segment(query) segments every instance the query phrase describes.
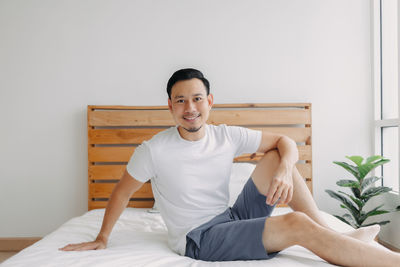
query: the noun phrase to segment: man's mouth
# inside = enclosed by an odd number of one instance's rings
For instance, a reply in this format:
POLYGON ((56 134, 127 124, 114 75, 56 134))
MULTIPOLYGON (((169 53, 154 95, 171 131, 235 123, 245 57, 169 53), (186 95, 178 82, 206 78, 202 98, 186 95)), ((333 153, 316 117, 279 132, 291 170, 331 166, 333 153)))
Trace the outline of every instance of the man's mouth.
POLYGON ((183 118, 187 121, 191 122, 195 120, 199 117, 200 117, 200 114, 195 114, 197 115, 191 114, 189 115, 183 116, 183 118))

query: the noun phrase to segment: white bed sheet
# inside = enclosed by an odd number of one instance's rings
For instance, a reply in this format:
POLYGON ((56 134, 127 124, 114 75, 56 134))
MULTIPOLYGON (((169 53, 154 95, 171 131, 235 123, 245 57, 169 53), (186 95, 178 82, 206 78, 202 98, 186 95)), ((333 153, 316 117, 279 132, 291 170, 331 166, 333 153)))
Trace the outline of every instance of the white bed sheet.
MULTIPOLYGON (((309 251, 299 246, 293 246, 281 252, 273 259, 267 261, 242 261, 220 262, 205 262, 177 255, 167 245, 167 230, 160 214, 149 213, 146 209, 127 208, 117 222, 110 237, 107 249, 103 250, 75 252, 67 252, 57 250, 69 243, 78 243, 92 240, 96 237, 101 225, 104 209, 90 211, 81 216, 71 219, 59 228, 36 243, 3 262, 2 267, 11 266, 178 266, 265 266, 266 262, 270 266, 332 266, 309 251)), ((323 216, 331 227, 340 232, 352 231, 352 228, 327 213, 323 212, 323 216)), ((290 212, 290 208, 276 208, 273 215, 277 215, 290 212)))

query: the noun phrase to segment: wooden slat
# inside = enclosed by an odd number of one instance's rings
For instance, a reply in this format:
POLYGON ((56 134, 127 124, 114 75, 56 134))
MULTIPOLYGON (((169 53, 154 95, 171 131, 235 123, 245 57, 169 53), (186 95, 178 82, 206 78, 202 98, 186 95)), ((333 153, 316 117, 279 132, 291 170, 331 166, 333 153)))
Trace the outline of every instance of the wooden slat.
MULTIPOLYGON (((312 105, 309 103, 234 103, 230 104, 214 104, 212 109, 217 108, 264 108, 285 107, 289 107, 308 108, 312 105)), ((168 110, 168 106, 164 105, 160 106, 134 106, 112 105, 88 105, 88 109, 97 110, 97 109, 114 110, 131 110, 140 109, 144 110, 155 109, 163 109, 168 110)))
POLYGON ((222 124, 243 126, 250 125, 276 125, 299 124, 309 124, 311 120, 310 114, 307 110, 297 109, 299 110, 293 109, 295 110, 214 110, 210 112, 210 116, 207 122, 211 124, 217 125, 222 124))
MULTIPOLYGON (((165 128, 152 128, 148 129, 89 129, 88 136, 89 134, 89 144, 140 144, 144 141, 151 139, 153 136, 161 131, 165 130, 165 128)), ((249 127, 252 129, 271 132, 272 133, 282 134, 287 136, 297 142, 306 142, 310 139, 311 135, 311 128, 277 127, 249 127)))
POLYGON ((171 126, 176 125, 169 110, 126 110, 122 111, 118 110, 101 110, 92 112, 88 122, 90 126, 171 126))
MULTIPOLYGON (((93 166, 89 166, 89 179, 92 180, 117 180, 121 178, 124 171, 126 167, 126 165, 91 165, 93 166)), ((306 178, 311 178, 312 176, 312 168, 310 163, 305 163, 307 164, 296 164, 296 166, 302 176, 306 178)))
MULTIPOLYGON (((308 127, 310 130, 310 134, 312 130, 312 121, 311 114, 312 110, 311 107, 311 103, 310 106, 306 109, 309 111, 310 115, 310 123, 305 126, 308 127)), ((306 145, 312 145, 312 139, 311 137, 306 141, 306 145)))
MULTIPOLYGON (((89 147, 88 151, 89 155, 89 162, 128 162, 131 156, 135 149, 135 147, 89 147)), ((306 145, 304 146, 298 146, 299 154, 299 159, 303 160, 312 161, 311 150, 311 145, 306 145)), ((255 157, 251 159, 251 154, 244 154, 234 159, 235 162, 244 162, 251 161, 249 162, 257 161, 261 159, 263 155, 262 153, 257 153, 255 157)))
POLYGON ((311 104, 309 103, 242 103, 238 104, 234 103, 235 104, 215 104, 214 103, 213 108, 267 108, 282 107, 286 107, 290 108, 297 107, 301 108, 302 107, 307 108, 311 106, 311 104))
MULTIPOLYGON (((149 208, 153 207, 154 203, 154 200, 150 200, 152 201, 129 201, 127 207, 138 208, 149 208)), ((88 208, 89 210, 96 209, 105 208, 107 205, 107 201, 94 201, 90 200, 88 204, 88 208)))
MULTIPOLYGON (((131 156, 135 149, 135 147, 89 147, 88 151, 89 153, 89 162, 128 162, 131 156)), ((299 154, 299 160, 305 160, 312 161, 311 150, 311 145, 306 145, 304 146, 298 146, 299 154)), ((257 153, 255 157, 251 159, 251 154, 244 154, 234 159, 235 162, 258 161, 264 155, 261 153, 257 153)))
MULTIPOLYGON (((116 183, 91 183, 89 189, 89 194, 91 199, 96 198, 109 198, 116 183)), ((151 188, 151 184, 149 183, 145 183, 142 187, 131 196, 131 198, 153 198, 152 190, 151 188)))
MULTIPOLYGON (((89 175, 88 178, 89 178, 87 182, 88 182, 88 209, 90 210, 89 206, 91 201, 90 191, 89 190, 91 182, 89 175)), ((92 109, 88 107, 87 112, 87 122, 89 121, 89 119, 92 115, 93 111, 92 109)), ((88 152, 88 167, 92 166, 92 163, 90 161, 90 157, 88 152)), ((89 141, 88 141, 87 146, 89 152, 92 146, 89 141)), ((87 124, 88 134, 92 127, 88 124, 90 123, 87 123, 87 124)), ((88 140, 91 140, 90 139, 90 137, 88 135, 88 140)))
MULTIPOLYGON (((117 183, 93 183, 90 188, 90 192, 91 198, 109 198, 113 189, 116 184, 117 183)), ((131 196, 131 198, 153 198, 153 195, 150 183, 145 183, 138 191, 131 196)), ((312 181, 310 180, 306 180, 307 187, 309 188, 312 193, 312 181)))
POLYGON ((261 153, 256 153, 255 156, 252 154, 243 154, 235 158, 234 157, 234 162, 251 162, 255 163, 260 160, 263 156, 265 154, 261 153))
MULTIPOLYGON (((219 125, 217 124, 237 125, 241 126, 252 125, 274 125, 297 124, 311 124, 311 116, 309 110, 297 109, 291 110, 212 110, 207 123, 219 125)), ((92 112, 88 122, 90 126, 173 126, 175 123, 169 110, 127 110, 123 111, 115 110, 100 110, 92 112)))
MULTIPOLYGON (((311 146, 307 145, 303 146, 302 144, 301 146, 297 146, 297 147, 299 151, 299 160, 305 160, 310 161, 312 160, 311 151, 311 146)), ((252 162, 260 160, 263 156, 265 154, 261 153, 256 153, 256 154, 253 158, 252 155, 254 154, 244 154, 234 159, 235 162, 252 162)))
POLYGON ((89 169, 89 180, 117 180, 121 178, 126 168, 126 165, 90 165, 88 171, 89 169))
POLYGON ((88 151, 89 161, 90 162, 128 162, 135 149, 135 147, 89 147, 88 151))
POLYGON ((155 201, 154 200, 152 201, 130 201, 129 200, 128 207, 139 208, 152 208, 154 204, 155 201))
POLYGON ((113 105, 88 105, 88 110, 96 111, 99 110, 168 110, 168 106, 167 105, 157 106, 133 106, 113 105))
POLYGON ((259 130, 284 135, 292 139, 296 142, 307 142, 311 137, 311 128, 309 127, 300 128, 290 127, 259 127, 253 128, 255 127, 248 127, 251 129, 259 130))
POLYGON ((158 128, 156 129, 152 128, 150 129, 93 129, 89 130, 89 143, 92 144, 140 144, 144 141, 151 139, 154 135, 166 129, 164 128, 158 128))

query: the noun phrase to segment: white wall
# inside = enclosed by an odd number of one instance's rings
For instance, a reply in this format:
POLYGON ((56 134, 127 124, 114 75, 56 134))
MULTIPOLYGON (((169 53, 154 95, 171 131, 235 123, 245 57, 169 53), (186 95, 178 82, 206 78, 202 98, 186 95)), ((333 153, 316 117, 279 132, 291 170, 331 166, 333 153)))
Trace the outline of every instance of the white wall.
POLYGON ((324 189, 335 188, 335 181, 346 174, 331 161, 344 159, 345 155, 359 154, 366 156, 372 153, 372 111, 370 25, 370 2, 364 0, 246 1, 186 1, 182 0, 166 1, 97 1, 64 1, 42 0, 32 1, 2 0, 0 4, 0 89, 1 139, 0 160, 0 237, 42 236, 55 229, 69 218, 83 214, 87 209, 87 165, 86 108, 87 104, 154 105, 166 105, 165 85, 172 72, 182 67, 196 67, 203 71, 210 80, 216 103, 275 102, 311 102, 313 106, 313 130, 314 190, 317 203, 324 210, 331 212, 339 211, 339 203, 329 198, 324 189))

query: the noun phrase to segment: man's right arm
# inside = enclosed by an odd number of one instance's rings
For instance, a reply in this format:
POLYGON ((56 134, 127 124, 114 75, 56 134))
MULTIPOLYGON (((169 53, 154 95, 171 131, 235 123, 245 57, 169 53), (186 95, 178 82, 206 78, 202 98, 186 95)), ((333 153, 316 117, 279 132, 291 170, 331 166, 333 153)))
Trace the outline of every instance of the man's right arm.
POLYGON ((111 232, 113 227, 123 211, 127 205, 129 201, 130 196, 140 188, 143 184, 143 183, 135 179, 125 170, 124 174, 120 180, 114 188, 107 205, 101 229, 95 241, 90 242, 86 242, 75 244, 71 244, 59 249, 65 251, 70 251, 93 250, 102 249, 106 248, 109 236, 111 232))

